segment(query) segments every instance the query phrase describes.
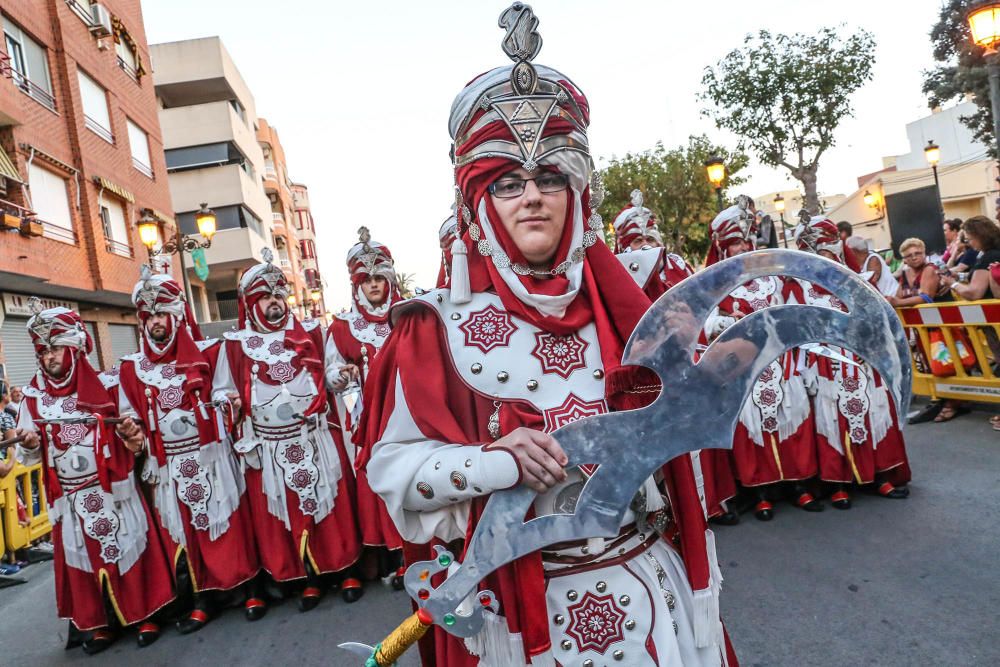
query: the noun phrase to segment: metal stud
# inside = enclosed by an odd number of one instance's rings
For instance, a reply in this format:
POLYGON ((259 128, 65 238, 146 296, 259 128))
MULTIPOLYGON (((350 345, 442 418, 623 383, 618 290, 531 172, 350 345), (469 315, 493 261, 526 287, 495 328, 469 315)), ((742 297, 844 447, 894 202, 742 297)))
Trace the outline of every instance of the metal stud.
POLYGON ((629 266, 629 270, 633 272, 637 272, 639 270, 640 266, 637 262, 631 262, 629 266))
POLYGON ((568 640, 564 639, 561 643, 560 645, 562 649, 567 651, 571 649, 572 647, 572 643, 568 640))
POLYGON ((434 492, 432 487, 428 483, 420 481, 416 484, 416 488, 419 493, 426 499, 432 499, 434 496, 434 492))
POLYGON ((464 475, 457 471, 453 471, 450 476, 451 482, 454 488, 461 491, 467 489, 467 481, 464 475))
POLYGON ((434 469, 436 470, 440 469, 441 465, 441 462, 439 461, 434 463, 434 469))
POLYGON ((604 373, 602 369, 598 369, 594 371, 593 372, 593 377, 598 380, 600 380, 604 378, 604 373))
POLYGON ((597 592, 601 593, 605 592, 607 588, 607 584, 603 581, 599 581, 596 585, 596 588, 597 592))
POLYGON ((509 379, 509 374, 505 371, 500 371, 497 375, 497 380, 501 383, 506 383, 509 379))
POLYGON ((443 295, 439 294, 436 297, 436 299, 438 303, 442 303, 443 301, 443 295))
POLYGON ((473 374, 477 375, 481 373, 483 368, 481 364, 479 363, 473 363, 470 369, 473 374))
POLYGON ((569 590, 567 593, 567 597, 570 601, 574 601, 578 598, 578 593, 574 590, 569 590))
POLYGON ((472 460, 467 458, 464 464, 466 468, 468 468, 472 466, 472 460))
POLYGON ((587 659, 582 663, 582 667, 594 667, 594 663, 592 659, 587 659))
POLYGON ((536 380, 532 379, 530 379, 527 383, 527 387, 530 391, 534 391, 538 389, 539 384, 536 380))
POLYGON ((561 614, 556 614, 553 618, 553 623, 556 625, 561 625, 564 623, 565 619, 563 615, 561 614))
POLYGON ((673 621, 673 628, 676 636, 677 633, 678 635, 678 625, 676 621, 673 621))
POLYGON ((585 555, 589 554, 589 547, 586 546, 582 546, 581 548, 581 552, 584 556, 585 555))
POLYGON ((631 600, 629 596, 627 595, 622 595, 619 599, 620 604, 623 606, 627 606, 629 605, 631 600))
POLYGON ((451 314, 451 319, 453 320, 457 320, 461 319, 461 314, 456 312, 451 314))
POLYGON ((614 660, 618 661, 622 660, 624 656, 624 652, 621 650, 617 650, 612 653, 614 660))
POLYGON ((636 624, 635 620, 630 619, 626 621, 624 625, 627 630, 632 630, 635 628, 636 624))

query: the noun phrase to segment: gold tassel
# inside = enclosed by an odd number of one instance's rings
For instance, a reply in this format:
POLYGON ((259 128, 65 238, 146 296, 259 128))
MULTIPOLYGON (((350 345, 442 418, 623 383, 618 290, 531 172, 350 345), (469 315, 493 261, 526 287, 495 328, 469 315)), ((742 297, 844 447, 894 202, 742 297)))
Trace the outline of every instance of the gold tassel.
POLYGON ((844 440, 845 452, 855 479, 858 484, 863 484, 861 477, 855 463, 851 448, 852 444, 849 433, 844 433, 844 440))

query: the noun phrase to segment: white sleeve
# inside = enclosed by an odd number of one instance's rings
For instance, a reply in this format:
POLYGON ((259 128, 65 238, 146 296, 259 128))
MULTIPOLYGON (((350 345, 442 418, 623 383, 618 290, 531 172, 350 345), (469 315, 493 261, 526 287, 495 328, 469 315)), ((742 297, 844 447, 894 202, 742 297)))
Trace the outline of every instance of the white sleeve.
POLYGON ((123 418, 126 417, 140 417, 138 412, 131 403, 122 387, 119 384, 118 393, 118 400, 119 416, 123 418))
POLYGON ((213 387, 212 396, 213 400, 220 401, 227 399, 227 394, 238 393, 231 371, 228 361, 228 356, 226 352, 226 341, 221 341, 222 348, 219 353, 213 380, 213 387))
MULTIPOLYGON (((21 401, 19 409, 16 428, 28 432, 34 432, 39 431, 34 421, 27 406, 27 397, 21 401)), ((34 449, 26 449, 18 445, 16 451, 16 457, 19 462, 26 466, 31 466, 41 462, 42 445, 34 449)))
POLYGON ((463 537, 467 528, 470 504, 473 498, 513 486, 520 481, 520 472, 513 456, 504 450, 487 450, 480 447, 444 443, 428 439, 414 422, 405 398, 401 381, 397 372, 394 391, 395 403, 382 438, 373 445, 372 457, 367 466, 369 485, 383 500, 391 517, 404 540, 417 543, 425 543, 436 537, 447 541, 463 537))
POLYGON ((333 384, 340 376, 340 371, 347 363, 345 359, 335 344, 333 335, 327 332, 324 352, 325 356, 325 379, 328 390, 333 390, 333 384))

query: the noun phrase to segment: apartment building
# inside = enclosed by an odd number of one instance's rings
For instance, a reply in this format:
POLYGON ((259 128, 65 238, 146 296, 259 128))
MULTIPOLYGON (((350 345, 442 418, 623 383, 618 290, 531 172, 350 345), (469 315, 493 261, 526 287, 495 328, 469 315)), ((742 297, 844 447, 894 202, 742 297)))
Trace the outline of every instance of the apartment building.
POLYGON ((299 241, 299 246, 306 287, 309 291, 311 301, 309 310, 312 317, 320 318, 325 317, 327 312, 324 294, 324 282, 319 271, 316 247, 316 234, 314 220, 312 215, 309 201, 308 188, 302 184, 292 183, 291 187, 294 209, 294 224, 299 241))
POLYGON ((0 295, 0 359, 5 377, 14 384, 26 384, 35 370, 34 353, 25 327, 30 296, 40 296, 46 306, 62 305, 79 310, 97 346, 91 359, 97 367, 108 368, 121 356, 137 349, 137 329, 129 295, 148 253, 139 240, 135 222, 148 213, 160 222, 162 233, 172 234, 174 222, 153 83, 149 74, 150 59, 139 2, 133 0, 0 0, 3 42, 0 54, 0 295))
POLYGON ((202 280, 188 262, 187 278, 191 287, 194 312, 199 321, 233 320, 237 315, 237 283, 244 269, 262 261, 264 248, 274 249, 272 205, 264 188, 264 156, 256 137, 259 127, 254 98, 219 37, 211 37, 151 45, 150 49, 154 70, 155 91, 158 98, 170 192, 181 233, 197 236, 195 214, 204 202, 215 212, 217 231, 205 253, 209 276, 202 280))

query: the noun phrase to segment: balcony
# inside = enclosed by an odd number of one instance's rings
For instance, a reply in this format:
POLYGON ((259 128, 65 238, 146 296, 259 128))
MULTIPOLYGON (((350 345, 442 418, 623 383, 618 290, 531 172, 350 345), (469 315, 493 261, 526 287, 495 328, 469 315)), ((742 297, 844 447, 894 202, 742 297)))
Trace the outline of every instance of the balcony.
POLYGON ((110 130, 106 128, 98 121, 84 114, 85 124, 86 128, 90 130, 109 143, 114 144, 114 137, 110 130))
POLYGON ((169 183, 174 209, 180 211, 197 211, 200 207, 200 203, 206 201, 213 205, 224 205, 243 204, 260 220, 266 220, 271 210, 270 203, 260 188, 238 164, 230 164, 170 173, 169 183))
POLYGON ((153 178, 153 172, 150 166, 144 163, 137 158, 133 157, 132 162, 134 168, 141 173, 150 178, 153 178))
POLYGON ((255 137, 228 101, 219 101, 159 110, 159 115, 164 141, 164 149, 168 150, 228 142, 232 142, 244 156, 248 156, 251 160, 260 155, 255 137))
POLYGON ((50 110, 54 112, 56 109, 55 100, 50 92, 32 81, 16 70, 11 70, 11 78, 15 85, 30 97, 50 110))
POLYGON ((263 261, 262 252, 268 245, 261 234, 257 230, 249 228, 219 230, 212 239, 212 245, 205 251, 206 261, 213 273, 218 273, 230 270, 242 270, 263 261))
POLYGON ((138 74, 135 66, 127 61, 119 55, 117 57, 117 63, 120 69, 122 69, 133 81, 138 82, 139 80, 138 74))
POLYGON ((130 245, 110 238, 105 238, 105 242, 107 251, 114 254, 125 257, 133 257, 134 253, 130 245))

